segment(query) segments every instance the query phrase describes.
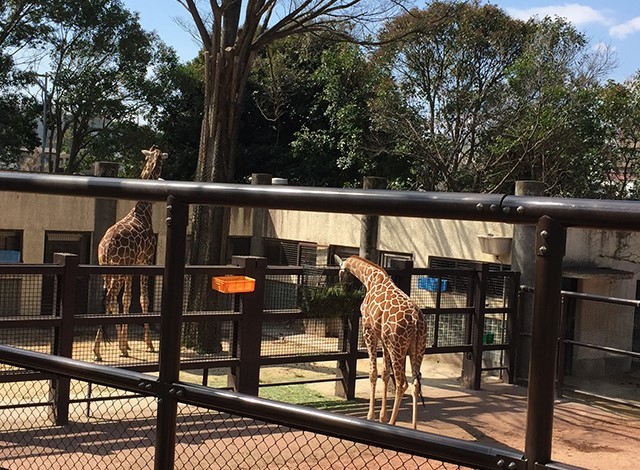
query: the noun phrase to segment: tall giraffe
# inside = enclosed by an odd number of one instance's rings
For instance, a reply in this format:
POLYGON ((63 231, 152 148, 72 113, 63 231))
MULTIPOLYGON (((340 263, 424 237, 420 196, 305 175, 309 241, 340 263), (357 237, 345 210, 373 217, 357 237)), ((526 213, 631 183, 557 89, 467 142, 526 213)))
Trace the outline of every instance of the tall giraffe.
MULTIPOLYGON (((100 265, 119 266, 142 265, 148 265, 152 264, 156 248, 156 240, 152 224, 152 203, 145 201, 138 201, 127 215, 109 228, 101 240, 98 247, 98 261, 100 265)), ((128 315, 131 301, 132 275, 104 275, 104 284, 106 292, 105 305, 108 314, 118 314, 118 298, 120 291, 124 288, 122 299, 122 314, 128 315)), ((168 156, 154 145, 148 150, 141 150, 145 157, 145 164, 140 176, 141 179, 152 180, 159 179, 163 161, 168 156)), ((119 347, 122 357, 128 357, 127 324, 116 325, 116 330, 119 347)), ((140 303, 144 314, 148 313, 148 277, 140 275, 140 303)), ((95 361, 102 361, 100 347, 103 335, 101 326, 96 335, 94 346, 95 361)), ((148 351, 153 352, 154 347, 150 338, 149 324, 144 324, 144 339, 148 351)))
POLYGON ((382 381, 383 385, 382 404, 379 417, 381 422, 386 422, 386 407, 388 384, 392 372, 395 380, 396 393, 392 412, 389 424, 395 424, 399 410, 401 399, 408 386, 405 370, 406 355, 409 355, 413 378, 413 407, 412 420, 413 428, 417 429, 417 398, 422 397, 421 388, 421 376, 420 369, 426 346, 426 324, 422 313, 409 296, 396 286, 384 269, 372 262, 358 256, 352 256, 344 260, 335 255, 336 262, 340 265, 340 279, 344 277, 344 272, 349 272, 361 281, 367 290, 361 306, 363 333, 370 362, 369 374, 370 384, 370 398, 367 419, 372 420, 374 416, 376 382, 378 377, 377 366, 377 347, 380 339, 383 350, 383 358, 382 381))

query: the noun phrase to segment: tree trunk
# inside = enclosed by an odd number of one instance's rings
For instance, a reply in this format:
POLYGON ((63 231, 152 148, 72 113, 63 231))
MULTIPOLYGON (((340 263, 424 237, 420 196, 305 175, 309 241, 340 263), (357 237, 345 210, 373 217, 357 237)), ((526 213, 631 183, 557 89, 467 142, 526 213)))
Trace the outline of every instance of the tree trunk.
MULTIPOLYGON (((235 58, 233 48, 227 48, 223 53, 205 54, 205 107, 202 125, 196 181, 226 183, 233 182, 240 112, 243 93, 246 82, 246 71, 251 65, 235 58)), ((227 248, 230 223, 230 209, 226 207, 198 206, 195 210, 192 232, 192 241, 189 259, 192 265, 222 265, 228 262, 227 248)), ((205 322, 198 325, 191 325, 185 329, 185 345, 192 347, 203 353, 216 353, 222 350, 219 322, 205 322)), ((227 299, 218 297, 211 287, 210 278, 206 276, 194 276, 191 280, 189 296, 189 309, 193 311, 202 310, 214 310, 224 306, 227 299)))

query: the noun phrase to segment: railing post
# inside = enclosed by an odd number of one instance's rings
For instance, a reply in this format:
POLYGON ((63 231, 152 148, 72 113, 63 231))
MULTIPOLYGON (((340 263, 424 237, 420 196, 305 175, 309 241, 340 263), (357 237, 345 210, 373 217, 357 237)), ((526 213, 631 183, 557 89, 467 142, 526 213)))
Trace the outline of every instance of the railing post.
POLYGON ((562 264, 565 249, 566 231, 558 222, 544 215, 539 219, 536 229, 536 240, 535 287, 533 303, 533 317, 528 389, 526 434, 525 443, 525 456, 528 462, 528 470, 534 470, 537 464, 545 464, 551 461, 554 402, 555 395, 554 384, 555 380, 558 343, 558 330, 561 302, 562 264))
MULTIPOLYGON (((62 277, 59 302, 60 308, 60 327, 56 329, 52 347, 54 355, 71 358, 72 356, 74 329, 74 319, 76 311, 76 288, 79 259, 78 255, 66 253, 54 253, 53 261, 64 268, 62 277)), ((70 392, 70 379, 66 377, 60 377, 50 382, 50 397, 52 404, 52 419, 56 425, 64 425, 68 424, 70 392)))
POLYGON ((519 333, 518 324, 519 326, 518 317, 520 302, 520 272, 514 272, 512 279, 512 290, 509 299, 509 304, 507 324, 507 338, 509 342, 509 348, 507 351, 505 363, 507 370, 506 379, 507 383, 511 384, 515 383, 519 333))
POLYGON ((347 358, 339 361, 337 366, 340 380, 336 381, 335 392, 337 396, 350 400, 355 400, 355 393, 357 374, 358 349, 360 312, 357 311, 352 313, 349 317, 344 319, 343 348, 343 352, 347 352, 347 358))
POLYGON ((408 295, 411 295, 411 291, 413 268, 414 265, 413 260, 394 260, 392 264, 394 268, 401 270, 394 274, 394 281, 399 288, 408 295))
POLYGON ((474 281, 474 311, 471 328, 471 343, 472 351, 466 354, 463 360, 462 382, 464 386, 472 390, 479 390, 481 387, 481 380, 483 353, 483 343, 486 295, 489 266, 485 263, 481 263, 477 269, 474 281))
POLYGON ((558 354, 556 376, 556 398, 562 398, 563 394, 564 382, 565 367, 567 348, 565 341, 567 339, 568 327, 568 303, 565 296, 561 295, 560 323, 559 326, 558 349, 558 354))
POLYGON ((159 359, 159 380, 157 412, 157 422, 154 470, 165 470, 174 468, 175 456, 177 405, 176 395, 168 385, 177 381, 179 377, 181 328, 183 305, 185 268, 186 237, 188 217, 188 205, 170 195, 167 202, 167 213, 166 222, 167 226, 165 263, 162 292, 159 359))
POLYGON ((241 294, 241 317, 238 323, 239 329, 237 351, 240 362, 239 367, 232 367, 228 382, 237 392, 258 396, 260 369, 260 347, 262 336, 262 329, 266 278, 267 260, 262 257, 234 256, 231 263, 245 268, 245 275, 255 279, 255 290, 250 293, 241 294))

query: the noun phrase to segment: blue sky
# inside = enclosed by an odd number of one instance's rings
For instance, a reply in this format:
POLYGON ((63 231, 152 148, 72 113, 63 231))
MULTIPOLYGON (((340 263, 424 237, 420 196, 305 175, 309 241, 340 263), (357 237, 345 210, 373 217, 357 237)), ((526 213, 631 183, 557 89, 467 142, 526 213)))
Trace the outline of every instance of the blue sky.
MULTIPOLYGON (((620 82, 633 75, 640 67, 640 0, 580 0, 567 2, 548 0, 487 0, 483 3, 492 3, 502 8, 515 17, 525 19, 535 15, 542 16, 562 16, 571 21, 578 30, 584 32, 590 40, 590 47, 609 46, 614 52, 619 66, 610 73, 610 77, 620 82)), ((181 17, 189 22, 188 12, 175 0, 124 0, 125 5, 131 10, 139 12, 142 25, 147 29, 156 30, 163 40, 177 51, 182 60, 191 60, 198 52, 198 43, 175 22, 175 18, 181 17)))

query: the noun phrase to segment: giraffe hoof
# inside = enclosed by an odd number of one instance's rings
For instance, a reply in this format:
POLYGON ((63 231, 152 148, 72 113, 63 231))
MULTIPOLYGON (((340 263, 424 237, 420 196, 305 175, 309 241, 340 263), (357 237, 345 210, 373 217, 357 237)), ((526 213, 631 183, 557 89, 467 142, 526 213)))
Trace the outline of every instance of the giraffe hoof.
POLYGON ((147 352, 151 353, 155 353, 156 352, 154 347, 152 346, 148 346, 147 348, 147 352))
POLYGON ((94 361, 97 362, 102 362, 103 360, 101 356, 96 355, 94 358, 94 361))
POLYGON ((129 357, 129 353, 128 350, 126 350, 121 352, 120 357, 127 358, 129 357))

